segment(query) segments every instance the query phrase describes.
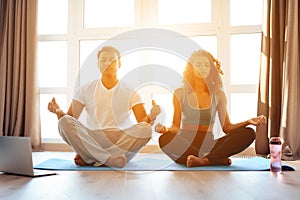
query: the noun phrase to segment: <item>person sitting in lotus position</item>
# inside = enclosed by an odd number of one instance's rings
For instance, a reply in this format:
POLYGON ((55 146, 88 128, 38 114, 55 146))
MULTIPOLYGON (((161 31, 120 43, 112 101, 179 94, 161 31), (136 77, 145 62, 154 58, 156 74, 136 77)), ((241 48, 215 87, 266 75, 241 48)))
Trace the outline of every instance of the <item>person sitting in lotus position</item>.
POLYGON ((171 159, 180 164, 184 164, 188 167, 215 165, 230 165, 231 161, 230 156, 237 154, 247 148, 255 139, 255 131, 247 125, 259 126, 266 123, 266 117, 262 115, 236 124, 231 123, 227 109, 227 99, 223 88, 223 84, 220 75, 223 73, 220 67, 220 62, 216 59, 208 52, 204 50, 198 50, 191 54, 183 75, 183 86, 175 90, 173 97, 174 115, 171 127, 166 127, 161 124, 156 124, 155 131, 162 134, 159 138, 159 143, 160 147, 171 159), (213 128, 217 112, 225 136, 215 139, 213 135, 213 128))
POLYGON ((75 163, 81 166, 86 165, 116 167, 124 167, 129 160, 133 158, 136 154, 150 139, 152 135, 151 126, 156 117, 160 112, 160 108, 154 101, 150 114, 147 115, 141 96, 123 81, 118 79, 117 72, 121 65, 119 52, 116 48, 109 46, 104 46, 98 53, 98 65, 101 75, 99 79, 91 82, 81 87, 75 92, 71 105, 66 113, 62 110, 54 98, 49 102, 48 107, 49 111, 56 114, 59 120, 58 124, 59 132, 64 141, 70 145, 77 154, 74 159, 75 163), (78 119, 81 114, 84 108, 87 114, 87 125, 82 124, 78 119), (132 110, 138 123, 134 125, 129 116, 132 110))

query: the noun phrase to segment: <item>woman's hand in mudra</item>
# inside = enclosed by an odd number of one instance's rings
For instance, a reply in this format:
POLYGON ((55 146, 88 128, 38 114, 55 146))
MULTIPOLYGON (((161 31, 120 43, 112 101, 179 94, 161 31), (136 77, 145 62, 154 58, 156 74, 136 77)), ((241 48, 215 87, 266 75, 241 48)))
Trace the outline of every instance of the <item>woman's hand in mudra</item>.
POLYGON ((166 127, 163 125, 159 123, 157 125, 156 123, 155 130, 157 133, 165 133, 166 131, 166 127))
POLYGON ((261 125, 265 125, 267 123, 267 119, 264 115, 260 115, 260 116, 253 118, 249 119, 248 121, 250 125, 259 126, 261 125))
POLYGON ((164 134, 165 133, 177 133, 179 130, 180 129, 173 124, 171 127, 168 128, 163 125, 159 123, 155 126, 155 130, 156 132, 164 134))

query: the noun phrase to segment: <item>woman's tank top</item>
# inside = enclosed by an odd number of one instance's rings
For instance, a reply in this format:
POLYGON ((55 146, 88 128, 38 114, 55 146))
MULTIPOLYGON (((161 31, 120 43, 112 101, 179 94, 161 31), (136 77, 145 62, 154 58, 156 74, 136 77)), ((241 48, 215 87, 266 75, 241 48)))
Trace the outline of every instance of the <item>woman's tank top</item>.
POLYGON ((213 125, 215 120, 216 110, 216 105, 215 94, 212 95, 212 99, 211 104, 209 108, 192 108, 189 103, 188 96, 186 90, 183 91, 184 95, 182 107, 182 112, 183 116, 182 119, 182 124, 197 125, 213 125))

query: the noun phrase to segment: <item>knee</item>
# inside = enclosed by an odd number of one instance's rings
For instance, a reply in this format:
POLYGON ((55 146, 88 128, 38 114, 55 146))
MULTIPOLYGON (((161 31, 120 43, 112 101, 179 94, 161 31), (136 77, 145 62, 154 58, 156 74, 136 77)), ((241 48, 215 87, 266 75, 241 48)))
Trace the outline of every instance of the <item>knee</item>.
POLYGON ((160 136, 158 140, 159 145, 161 149, 165 146, 165 139, 164 134, 160 136))
POLYGON ((140 123, 136 126, 138 126, 138 129, 139 137, 144 138, 148 140, 150 140, 152 136, 152 129, 150 125, 146 123, 140 123))
POLYGON ((187 158, 184 151, 180 145, 179 146, 177 145, 171 144, 172 141, 174 137, 174 135, 170 133, 165 133, 160 136, 158 140, 160 148, 165 154, 169 156, 172 160, 178 164, 186 164, 186 160, 187 158))
POLYGON ((161 135, 158 140, 159 145, 161 149, 166 146, 167 146, 167 144, 173 139, 171 138, 169 133, 165 133, 161 135))
POLYGON ((62 137, 66 137, 70 134, 74 134, 78 132, 73 130, 76 130, 76 119, 69 115, 65 115, 59 119, 58 124, 58 128, 59 132, 62 137))
POLYGON ((253 128, 247 127, 246 128, 246 133, 251 143, 255 140, 256 136, 256 133, 253 128))
POLYGON ((162 151, 166 154, 169 155, 170 148, 171 147, 167 145, 169 144, 171 140, 170 141, 168 134, 170 133, 165 133, 161 135, 158 140, 159 146, 162 151))
POLYGON ((68 115, 65 115, 63 116, 59 119, 58 124, 59 129, 65 129, 66 127, 70 127, 70 126, 74 120, 74 119, 73 117, 68 115))

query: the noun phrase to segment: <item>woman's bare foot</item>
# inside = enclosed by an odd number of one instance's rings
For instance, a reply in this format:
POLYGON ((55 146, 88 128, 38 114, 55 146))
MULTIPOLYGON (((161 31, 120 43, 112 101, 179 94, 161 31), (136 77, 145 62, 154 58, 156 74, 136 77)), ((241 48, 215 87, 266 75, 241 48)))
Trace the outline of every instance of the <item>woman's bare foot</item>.
POLYGON ((119 154, 121 155, 116 155, 109 157, 105 163, 104 164, 105 166, 112 167, 116 167, 121 168, 125 167, 126 163, 127 163, 127 159, 125 155, 126 154, 119 154))
POLYGON ((221 159, 214 162, 213 165, 231 165, 232 162, 230 158, 223 158, 225 159, 221 159))
POLYGON ((81 166, 92 166, 95 164, 93 163, 87 163, 81 158, 79 154, 76 154, 75 158, 74 156, 74 161, 76 165, 81 166))
POLYGON ((192 155, 190 155, 187 157, 186 166, 189 167, 201 166, 218 165, 231 165, 232 162, 230 158, 226 158, 218 160, 212 163, 210 163, 208 159, 206 157, 204 158, 200 158, 196 156, 192 155))

